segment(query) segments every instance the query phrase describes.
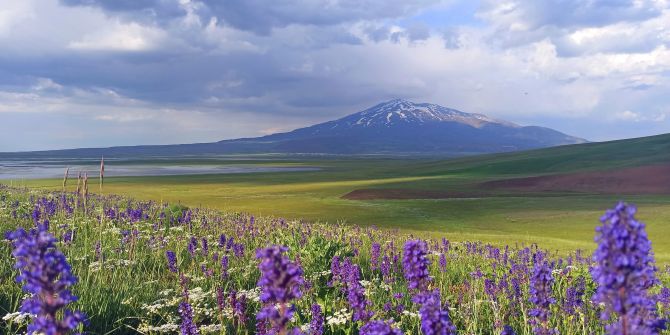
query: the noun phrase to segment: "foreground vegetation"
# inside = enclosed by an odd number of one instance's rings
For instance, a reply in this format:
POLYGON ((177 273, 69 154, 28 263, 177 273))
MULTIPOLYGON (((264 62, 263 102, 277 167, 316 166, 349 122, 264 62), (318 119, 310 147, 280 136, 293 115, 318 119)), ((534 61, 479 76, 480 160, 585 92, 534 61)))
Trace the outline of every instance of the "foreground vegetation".
MULTIPOLYGON (((80 196, 73 193, 52 192, 0 187, 0 231, 13 231, 19 227, 30 229, 48 222, 48 232, 53 235, 79 281, 71 290, 79 299, 70 307, 88 314, 89 323, 84 329, 91 334, 158 334, 179 332, 185 321, 185 302, 191 307, 190 318, 200 334, 251 334, 275 324, 269 319, 257 319, 262 306, 296 306, 286 325, 314 335, 321 314, 325 334, 363 334, 374 320, 386 320, 386 326, 411 334, 427 333, 421 326, 427 306, 431 306, 461 334, 522 334, 558 332, 562 334, 603 334, 608 321, 601 320, 600 315, 607 305, 592 302, 598 289, 589 268, 594 265, 587 254, 577 251, 566 256, 544 251, 536 245, 493 246, 479 242, 454 242, 425 235, 411 236, 401 232, 364 227, 286 220, 154 202, 137 201, 117 196, 80 196), (299 269, 297 278, 299 294, 292 291, 287 301, 264 293, 274 269, 258 265, 268 259, 299 269), (285 246, 285 252, 266 249, 272 245, 285 246)), ((0 310, 5 317, 0 325, 0 332, 10 334, 24 331, 29 317, 17 312, 25 295, 14 279, 18 273, 13 267, 12 243, 0 242, 0 310)), ((662 282, 650 281, 649 298, 662 317, 668 313, 668 271, 663 269, 656 274, 662 282)), ((279 308, 282 316, 290 309, 279 308)))

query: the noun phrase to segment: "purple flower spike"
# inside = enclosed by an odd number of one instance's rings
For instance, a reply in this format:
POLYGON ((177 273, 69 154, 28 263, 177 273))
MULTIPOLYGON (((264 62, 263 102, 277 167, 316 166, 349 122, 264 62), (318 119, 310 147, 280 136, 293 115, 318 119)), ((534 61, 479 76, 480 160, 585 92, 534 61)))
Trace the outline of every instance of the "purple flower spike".
POLYGON ((554 280, 552 273, 552 266, 546 261, 542 259, 542 255, 538 255, 531 279, 529 292, 530 296, 529 300, 535 307, 529 312, 529 316, 534 318, 533 322, 535 326, 533 330, 536 335, 550 335, 558 333, 549 326, 550 308, 555 301, 552 295, 552 287, 554 280))
POLYGON ((172 272, 177 274, 178 270, 176 263, 177 261, 175 252, 173 251, 168 250, 167 252, 166 250, 166 256, 168 265, 168 269, 172 272))
POLYGON ((427 246, 425 242, 420 240, 410 240, 405 243, 403 253, 403 266, 405 279, 408 281, 408 286, 409 290, 416 289, 420 291, 425 291, 431 279, 429 275, 428 267, 430 263, 429 259, 427 257, 427 246))
POLYGON ((446 255, 443 253, 441 253, 439 259, 439 267, 441 272, 446 272, 447 268, 447 262, 446 255))
POLYGON ((324 319, 321 308, 319 304, 313 304, 311 307, 312 321, 311 319, 309 328, 310 330, 309 335, 322 335, 324 331, 324 319))
POLYGON ((403 334, 401 330, 392 327, 390 322, 387 322, 378 320, 374 320, 369 322, 360 328, 359 335, 401 335, 403 334))
POLYGON ((381 250, 381 245, 378 243, 373 243, 371 247, 371 261, 370 259, 372 269, 375 270, 379 268, 379 261, 381 250))
POLYGON ((35 315, 27 329, 28 334, 42 333, 48 335, 61 335, 68 334, 81 324, 86 322, 86 316, 82 312, 65 309, 66 305, 77 300, 76 296, 72 295, 69 288, 77 282, 77 278, 73 275, 65 256, 56 247, 56 238, 48 232, 48 220, 27 232, 21 228, 6 234, 6 238, 12 242, 14 249, 12 253, 16 260, 15 268, 19 270, 19 274, 16 279, 17 282, 23 282, 23 290, 32 295, 22 301, 20 312, 35 315), (59 319, 59 313, 63 309, 62 318, 59 319))
POLYGON ((179 310, 181 317, 182 322, 181 327, 181 335, 198 335, 198 330, 197 326, 193 323, 193 311, 191 306, 188 302, 182 301, 179 306, 179 310))
POLYGON ((414 298, 415 302, 423 303, 419 311, 421 318, 421 327, 423 335, 452 335, 456 334, 456 329, 451 320, 447 309, 442 307, 439 290, 436 291, 420 295, 414 298))
POLYGON ((256 254, 257 259, 261 260, 259 267, 261 271, 261 277, 258 282, 258 286, 262 288, 261 301, 265 303, 283 303, 288 302, 294 299, 298 299, 302 297, 301 289, 304 285, 303 272, 302 268, 288 259, 284 254, 289 248, 281 246, 274 246, 264 249, 258 250, 256 254))
POLYGON ((221 265, 221 278, 223 279, 227 279, 228 277, 229 259, 227 255, 224 255, 221 259, 220 263, 221 265))
POLYGON ((599 244, 592 258, 596 263, 591 272, 594 281, 599 285, 592 299, 597 303, 601 303, 605 305, 600 318, 611 322, 606 328, 608 334, 658 334, 660 330, 664 329, 666 320, 660 319, 657 313, 655 301, 650 296, 647 290, 658 282, 655 272, 654 261, 651 251, 651 243, 648 239, 644 224, 635 219, 636 207, 619 202, 614 209, 609 209, 601 219, 602 226, 596 228, 597 234, 595 241, 599 244), (616 315, 615 319, 610 317, 616 315))
MULTIPOLYGON (((257 285, 261 287, 261 294, 260 299, 265 305, 257 315, 257 320, 262 321, 268 321, 272 326, 272 332, 285 334, 286 328, 292 317, 294 311, 294 307, 290 302, 295 299, 302 297, 302 289, 305 284, 303 277, 303 271, 301 267, 295 263, 290 261, 284 254, 289 248, 275 245, 267 248, 258 250, 256 256, 260 261, 259 268, 262 273, 257 285)), ((295 330, 291 330, 290 333, 295 333, 295 330)))

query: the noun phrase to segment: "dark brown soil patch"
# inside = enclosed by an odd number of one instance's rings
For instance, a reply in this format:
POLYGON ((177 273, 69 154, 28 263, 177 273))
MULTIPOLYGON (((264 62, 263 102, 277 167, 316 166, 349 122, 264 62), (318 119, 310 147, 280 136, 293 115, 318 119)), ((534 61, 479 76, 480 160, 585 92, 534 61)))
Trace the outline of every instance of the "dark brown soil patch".
POLYGON ((670 164, 653 165, 605 171, 552 175, 490 181, 480 184, 481 188, 485 190, 506 190, 528 192, 541 192, 554 191, 608 194, 670 194, 670 164))
POLYGON ((408 189, 358 189, 346 194, 341 198, 351 200, 399 200, 422 199, 472 198, 502 196, 549 196, 558 194, 569 195, 576 195, 585 193, 594 194, 625 194, 630 195, 653 194, 670 194, 670 164, 653 165, 605 171, 564 174, 497 180, 486 182, 473 186, 476 190, 465 192, 455 192, 436 190, 408 189))

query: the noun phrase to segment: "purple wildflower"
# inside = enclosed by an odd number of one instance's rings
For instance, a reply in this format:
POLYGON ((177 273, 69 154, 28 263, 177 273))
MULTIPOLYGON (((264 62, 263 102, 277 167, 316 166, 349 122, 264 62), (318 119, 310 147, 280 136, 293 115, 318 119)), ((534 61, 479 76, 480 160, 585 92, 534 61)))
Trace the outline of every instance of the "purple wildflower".
POLYGON ((441 305, 440 294, 439 290, 436 290, 432 292, 420 295, 414 298, 414 302, 421 303, 421 307, 419 311, 421 318, 421 330, 424 335, 456 335, 456 329, 451 320, 447 309, 441 305))
POLYGON ((167 252, 166 250, 166 255, 168 267, 171 272, 176 273, 178 272, 178 269, 176 263, 177 261, 175 252, 173 251, 168 250, 167 252))
POLYGON ((556 333, 555 329, 549 327, 550 306, 556 301, 552 296, 552 287, 554 280, 552 273, 552 268, 548 262, 542 259, 542 254, 536 260, 533 274, 531 278, 529 293, 530 293, 530 302, 534 304, 534 308, 529 311, 529 316, 534 317, 533 321, 535 325, 533 330, 536 335, 548 335, 556 333))
POLYGON ((511 326, 507 325, 505 325, 502 330, 501 335, 516 335, 516 334, 511 326))
POLYGON ((125 246, 131 239, 131 232, 128 230, 123 230, 119 233, 122 235, 121 242, 121 247, 125 247, 125 246))
POLYGON ((484 290, 485 292, 489 297, 492 301, 497 301, 497 290, 498 288, 496 284, 494 279, 485 278, 484 283, 484 290))
POLYGON ((365 289, 360 283, 360 269, 358 265, 354 264, 348 259, 346 259, 344 265, 347 299, 350 306, 353 311, 353 321, 368 321, 374 314, 366 309, 370 303, 365 296, 365 289))
POLYGON ((235 243, 237 244, 233 244, 233 252, 235 256, 240 258, 243 257, 244 257, 244 244, 242 243, 235 243))
POLYGON ((191 237, 191 238, 188 244, 187 249, 191 257, 195 257, 195 252, 198 247, 198 240, 195 238, 197 237, 191 237))
POLYGON ((332 287, 339 281, 341 281, 341 276, 340 271, 341 273, 340 264, 340 260, 339 256, 336 255, 332 257, 331 264, 331 270, 332 278, 328 283, 329 286, 332 287))
POLYGON ((565 297, 563 304, 563 311, 569 315, 576 315, 577 311, 583 306, 583 297, 585 293, 585 281, 583 277, 579 277, 574 285, 569 286, 566 290, 565 297))
POLYGON ((443 253, 441 253, 439 259, 439 267, 441 272, 446 272, 447 264, 446 255, 443 253))
POLYGON ((262 288, 261 301, 265 303, 285 303, 295 299, 302 297, 301 287, 304 285, 303 272, 302 268, 289 260, 283 253, 289 249, 282 246, 272 246, 268 248, 258 250, 256 254, 256 258, 260 259, 259 269, 261 270, 261 277, 258 282, 258 286, 262 288))
POLYGON ((600 315, 603 320, 612 322, 605 327, 609 334, 656 334, 665 327, 665 320, 659 318, 656 308, 656 303, 646 291, 652 286, 658 283, 655 273, 654 261, 651 251, 651 243, 648 239, 644 224, 635 219, 636 207, 620 202, 613 209, 607 210, 604 216, 600 219, 602 226, 596 228, 597 234, 595 240, 599 245, 592 258, 596 263, 591 272, 594 281, 598 286, 597 290, 593 297, 593 302, 605 304, 605 308, 600 315), (611 315, 616 315, 617 319, 612 319, 611 315))
POLYGON ((369 322, 360 328, 359 333, 361 335, 403 335, 402 331, 398 329, 391 326, 391 322, 387 322, 379 320, 375 320, 369 322))
POLYGON ((313 304, 311 307, 312 320, 311 318, 309 329, 310 329, 309 334, 312 335, 322 335, 324 331, 324 319, 321 308, 319 304, 313 304))
POLYGON ((232 308, 234 317, 237 319, 238 323, 244 324, 246 321, 246 309, 247 305, 246 300, 246 296, 242 295, 238 296, 236 291, 231 291, 229 295, 229 303, 232 308))
POLYGON ((405 243, 403 253, 403 266, 405 279, 408 281, 408 287, 410 290, 415 289, 422 291, 426 290, 430 280, 428 268, 430 262, 427 256, 427 246, 425 242, 420 240, 410 240, 405 243))
POLYGON ((224 255, 221 259, 220 263, 221 265, 221 278, 224 279, 228 278, 228 271, 229 263, 229 259, 227 255, 224 255))
POLYGON ((389 257, 385 255, 382 260, 380 267, 381 272, 383 277, 386 283, 387 282, 388 283, 393 281, 393 277, 391 275, 391 261, 389 257))
POLYGON ((220 313, 223 313, 223 311, 225 307, 225 297, 224 293, 223 288, 219 287, 216 288, 217 302, 217 306, 220 313))
POLYGON ((68 333, 86 321, 86 316, 78 310, 74 312, 63 308, 70 303, 76 301, 77 297, 71 294, 69 287, 76 283, 77 279, 72 273, 65 256, 55 246, 56 239, 48 232, 48 220, 27 232, 21 228, 6 234, 6 238, 12 242, 14 249, 12 253, 16 260, 15 268, 20 271, 15 281, 24 283, 23 290, 32 295, 22 301, 20 312, 35 315, 27 330, 28 334, 41 333, 48 335, 62 335, 68 333), (62 319, 58 318, 59 311, 64 310, 62 319))
POLYGON ((72 229, 68 229, 62 234, 62 238, 61 239, 63 243, 67 244, 71 244, 73 240, 73 231, 72 229))
POLYGON ((657 298, 657 300, 663 304, 666 308, 670 305, 670 288, 666 287, 663 287, 660 292, 657 298))
POLYGON ((179 306, 179 310, 182 322, 181 325, 181 335, 198 335, 198 330, 193 320, 193 311, 191 306, 187 301, 182 301, 179 306))
POLYGON ((372 269, 375 270, 380 267, 379 266, 379 260, 381 249, 381 245, 378 243, 373 243, 371 247, 371 258, 370 260, 372 269))
POLYGON ((293 314, 294 308, 290 302, 295 299, 302 297, 302 288, 305 284, 303 277, 303 271, 301 267, 295 263, 290 261, 284 254, 289 248, 275 245, 267 248, 258 250, 256 256, 260 261, 259 268, 262 273, 257 285, 261 287, 261 301, 266 304, 257 315, 257 320, 264 320, 269 321, 272 325, 273 330, 279 333, 284 332, 293 314), (275 304, 279 304, 279 309, 275 308, 275 304))
POLYGON ((206 238, 204 237, 200 240, 202 241, 201 244, 202 246, 201 251, 203 255, 203 256, 207 256, 209 249, 208 242, 206 238))

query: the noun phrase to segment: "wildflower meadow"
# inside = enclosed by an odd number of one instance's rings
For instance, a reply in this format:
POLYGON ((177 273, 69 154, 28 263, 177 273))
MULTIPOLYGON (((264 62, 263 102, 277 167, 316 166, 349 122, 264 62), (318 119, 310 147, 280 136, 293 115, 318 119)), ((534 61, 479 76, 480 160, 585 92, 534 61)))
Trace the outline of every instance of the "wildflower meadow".
POLYGON ((532 245, 490 245, 475 241, 458 242, 360 226, 287 220, 155 202, 142 202, 120 196, 41 191, 0 186, 0 230, 5 234, 0 246, 0 334, 76 334, 312 334, 427 334, 670 334, 665 324, 670 310, 669 270, 654 261, 652 246, 643 223, 635 219, 636 209, 632 204, 616 203, 600 219, 594 218, 594 250, 560 254, 532 245))

